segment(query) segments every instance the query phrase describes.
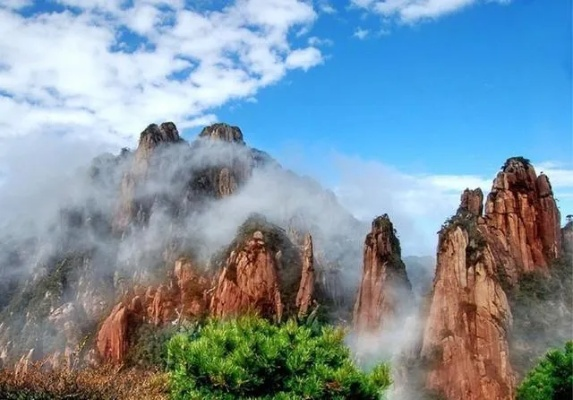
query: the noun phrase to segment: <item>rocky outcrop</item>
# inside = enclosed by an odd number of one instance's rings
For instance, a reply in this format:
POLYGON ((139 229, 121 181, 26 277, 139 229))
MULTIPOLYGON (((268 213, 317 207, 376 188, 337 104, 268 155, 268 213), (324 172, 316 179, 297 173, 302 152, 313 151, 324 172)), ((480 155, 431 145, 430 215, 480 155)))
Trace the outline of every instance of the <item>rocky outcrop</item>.
POLYGON ((131 167, 124 175, 121 184, 119 199, 119 204, 113 222, 113 229, 117 232, 123 232, 132 222, 142 223, 149 217, 148 213, 153 201, 143 189, 147 176, 151 167, 153 155, 160 146, 167 144, 178 143, 182 141, 175 125, 171 122, 167 122, 160 125, 152 124, 147 127, 140 135, 139 143, 134 155, 131 167))
MULTIPOLYGON (((437 266, 430 306, 423 337, 421 356, 427 366, 426 389, 439 393, 447 400, 458 400, 513 399, 515 380, 509 361, 507 336, 512 317, 506 296, 496 276, 496 261, 485 239, 478 229, 477 215, 467 212, 459 212, 440 232, 437 260, 437 266)), ((475 211, 476 207, 464 207, 475 211)))
POLYGON ((553 260, 559 257, 561 249, 560 214, 555 201, 548 177, 542 174, 538 176, 529 161, 520 157, 515 157, 507 160, 502 169, 494 180, 492 190, 487 198, 485 206, 485 219, 488 233, 498 241, 500 248, 509 253, 516 265, 516 271, 508 270, 511 280, 516 281, 518 273, 538 270, 546 270, 553 260))
POLYGON ((253 313, 279 321, 286 315, 306 314, 313 294, 312 247, 312 241, 309 235, 306 241, 306 247, 302 252, 292 243, 283 230, 267 222, 263 218, 256 216, 250 218, 239 230, 239 235, 228 251, 211 300, 210 314, 217 317, 225 317, 248 313, 253 313))
POLYGON ((114 232, 124 232, 131 224, 145 224, 150 217, 151 209, 155 203, 171 206, 173 213, 189 211, 205 198, 214 199, 226 197, 234 193, 251 176, 253 166, 263 163, 264 153, 250 149, 245 144, 242 133, 238 127, 220 123, 205 127, 199 135, 190 145, 181 138, 175 125, 169 121, 160 125, 150 124, 142 133, 130 167, 123 177, 121 184, 119 205, 113 223, 114 232))
MULTIPOLYGON (((137 316, 139 310, 135 309, 131 309, 123 303, 119 303, 113 309, 98 331, 96 344, 98 353, 103 360, 115 362, 122 362, 128 347, 128 329, 131 316, 137 316)), ((136 301, 132 306, 137 306, 136 301)))
POLYGON ((399 241, 396 236, 394 228, 387 214, 375 219, 372 223, 372 230, 366 237, 364 246, 362 279, 354 310, 354 327, 359 332, 375 332, 383 328, 385 324, 391 321, 404 310, 412 295, 410 282, 407 277, 405 266, 401 258, 401 251, 399 241))
POLYGON ((215 124, 208 126, 203 129, 199 135, 199 138, 206 139, 217 140, 231 143, 235 143, 241 145, 245 145, 242 132, 239 127, 235 126, 231 126, 227 124, 223 123, 215 123, 215 124))
POLYGON ((313 244, 311 234, 304 235, 305 237, 301 253, 302 263, 302 271, 299 289, 296 298, 296 306, 299 312, 299 318, 307 315, 311 308, 313 299, 315 282, 314 269, 314 263, 313 244))
POLYGON ((461 196, 460 209, 468 212, 476 216, 482 216, 483 212, 483 204, 484 196, 482 190, 479 188, 473 190, 465 189, 461 196))
POLYGON ((209 301, 208 292, 211 286, 211 280, 205 275, 200 273, 190 260, 186 258, 180 258, 175 263, 169 283, 150 287, 135 286, 126 298, 115 306, 98 331, 96 345, 98 354, 101 359, 116 362, 122 362, 128 350, 131 335, 140 323, 146 323, 158 326, 170 323, 176 323, 183 318, 192 319, 204 316, 207 312, 209 301))

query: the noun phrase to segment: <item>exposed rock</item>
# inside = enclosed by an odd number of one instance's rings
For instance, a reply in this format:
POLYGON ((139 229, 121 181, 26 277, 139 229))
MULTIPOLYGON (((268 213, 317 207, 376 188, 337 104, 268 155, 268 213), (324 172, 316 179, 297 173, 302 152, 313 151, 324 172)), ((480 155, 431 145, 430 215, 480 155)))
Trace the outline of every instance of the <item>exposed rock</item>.
POLYGON ((538 269, 546 270, 552 261, 559 256, 561 248, 560 216, 548 178, 544 175, 537 176, 533 167, 528 160, 518 157, 508 159, 494 181, 492 190, 488 196, 485 207, 485 219, 489 233, 497 238, 500 244, 500 248, 508 252, 516 264, 516 271, 508 271, 511 279, 515 281, 519 272, 530 272, 538 269))
POLYGON ((401 258, 401 251, 399 241, 396 236, 394 228, 388 216, 384 215, 376 218, 372 223, 372 230, 366 237, 364 246, 363 269, 362 279, 354 310, 354 327, 359 332, 375 332, 381 329, 401 313, 412 296, 411 285, 407 277, 405 266, 401 258))
POLYGON ((162 144, 177 143, 182 141, 175 125, 171 122, 167 122, 160 125, 152 124, 147 127, 140 135, 139 144, 135 153, 131 168, 125 174, 121 182, 119 206, 114 219, 113 224, 114 231, 118 232, 122 232, 133 222, 144 222, 147 218, 153 199, 140 193, 141 187, 144 183, 148 174, 151 164, 153 155, 158 147, 162 144))
POLYGON ((80 341, 82 334, 81 322, 85 320, 74 304, 70 303, 65 303, 61 306, 49 314, 48 320, 58 329, 65 339, 65 346, 63 350, 59 351, 52 355, 47 363, 52 367, 67 368, 72 368, 77 361, 80 348, 80 341))
POLYGON ((113 309, 98 331, 96 344, 98 352, 101 358, 108 361, 117 362, 123 361, 128 345, 128 328, 131 313, 127 306, 122 303, 118 303, 113 309))
POLYGON ((312 250, 310 239, 302 257, 299 249, 292 243, 283 230, 267 222, 264 218, 253 216, 247 220, 239 230, 238 237, 229 248, 211 301, 210 312, 213 316, 224 317, 253 312, 265 317, 280 321, 284 315, 295 315, 308 308, 309 302, 312 297, 312 291, 308 285, 313 281, 311 270, 312 250), (301 298, 297 303, 297 293, 301 298))
POLYGON ((426 389, 437 392, 449 400, 513 399, 515 380, 509 361, 507 336, 512 317, 506 296, 496 277, 494 256, 477 228, 477 216, 460 213, 441 231, 437 256, 437 267, 429 313, 425 328, 421 355, 428 368, 426 379, 426 389))
POLYGON ((460 208, 469 212, 477 216, 482 216, 483 212, 483 202, 484 196, 482 190, 479 188, 473 190, 465 189, 461 197, 461 201, 460 208))
POLYGON ((242 145, 244 145, 243 135, 239 127, 235 126, 231 126, 227 124, 223 123, 217 123, 210 126, 204 128, 199 135, 200 138, 208 139, 212 139, 235 143, 242 145))
POLYGON ((301 254, 302 260, 302 275, 299 288, 296 299, 296 306, 299 311, 299 316, 304 316, 309 312, 313 298, 315 281, 314 280, 314 265, 313 244, 311 234, 305 235, 304 243, 301 254))
POLYGON ((251 238, 242 247, 231 253, 220 276, 211 305, 211 312, 214 316, 221 317, 242 314, 250 312, 259 312, 262 316, 275 318, 280 321, 284 310, 284 306, 281 297, 278 279, 278 265, 280 261, 280 252, 274 252, 268 248, 261 231, 256 231, 251 238))
POLYGON ((208 291, 211 286, 211 280, 206 276, 200 274, 188 258, 180 258, 175 263, 170 282, 156 286, 143 287, 135 286, 128 297, 116 305, 99 330, 97 337, 97 348, 100 358, 114 362, 123 362, 130 342, 130 336, 140 323, 147 323, 159 326, 170 323, 177 323, 181 318, 188 319, 197 318, 205 315, 207 311, 209 302, 208 291))

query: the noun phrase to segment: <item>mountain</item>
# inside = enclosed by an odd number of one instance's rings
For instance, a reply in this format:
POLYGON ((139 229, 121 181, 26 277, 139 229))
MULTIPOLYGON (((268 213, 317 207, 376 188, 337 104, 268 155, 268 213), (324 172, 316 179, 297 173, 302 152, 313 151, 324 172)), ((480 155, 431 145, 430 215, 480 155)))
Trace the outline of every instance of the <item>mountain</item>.
MULTIPOLYGON (((538 176, 529 161, 521 157, 507 159, 495 180, 483 207, 483 192, 479 189, 463 191, 458 212, 445 223, 439 234, 436 274, 431 295, 431 302, 424 329, 421 356, 427 365, 426 389, 447 399, 514 399, 518 370, 523 373, 524 365, 516 361, 525 352, 544 352, 548 347, 549 342, 533 350, 533 343, 516 346, 523 334, 520 329, 524 324, 541 323, 545 313, 559 315, 552 328, 534 334, 548 339, 554 337, 560 326, 569 326, 572 305, 564 302, 562 295, 571 290, 571 272, 564 271, 560 264, 570 264, 571 258, 562 242, 559 213, 548 177, 542 174, 538 176), (523 300, 538 307, 544 307, 545 298, 536 298, 535 290, 556 283, 552 306, 562 306, 563 310, 553 309, 532 317, 522 306, 523 300)), ((554 344, 569 337, 571 332, 555 338, 554 344)))
POLYGON ((514 399, 518 381, 546 350, 571 338, 573 311, 573 274, 571 270, 573 243, 573 220, 561 228, 560 215, 548 176, 537 175, 532 164, 523 157, 508 158, 497 175, 487 196, 479 188, 462 192, 459 208, 438 232, 436 257, 404 257, 390 215, 381 213, 369 227, 340 206, 334 194, 311 179, 286 170, 265 152, 249 147, 240 128, 221 123, 205 127, 194 140, 184 141, 174 123, 151 124, 141 132, 137 149, 96 156, 87 168, 72 172, 61 186, 52 188, 58 201, 46 197, 45 207, 26 210, 26 219, 13 222, 0 232, 0 356, 3 372, 10 371, 17 377, 26 377, 34 366, 46 371, 83 371, 110 366, 131 366, 149 373, 157 367, 166 338, 201 324, 206 318, 229 319, 252 312, 276 324, 294 319, 315 329, 320 324, 341 325, 349 330, 345 340, 363 367, 384 360, 392 362, 397 397, 408 399, 442 398, 448 400, 514 399))
POLYGON ((333 194, 323 189, 315 182, 286 170, 264 152, 247 147, 240 128, 224 124, 209 125, 190 143, 181 138, 175 124, 169 122, 150 126, 141 133, 138 146, 133 152, 125 149, 118 155, 103 155, 95 159, 88 171, 81 172, 71 184, 88 188, 83 196, 61 206, 42 236, 29 240, 2 241, 14 254, 2 259, 2 269, 14 271, 14 280, 6 282, 0 317, 0 358, 4 366, 17 366, 20 370, 32 362, 40 362, 46 367, 71 367, 97 364, 103 361, 123 362, 130 357, 131 349, 138 348, 138 332, 158 330, 207 315, 225 317, 252 311, 277 320, 318 312, 331 318, 349 319, 358 278, 356 267, 360 262, 359 238, 364 226, 338 204, 333 194))
POLYGON ((408 278, 405 265, 401 258, 400 244, 392 223, 387 214, 373 219, 371 232, 366 236, 364 248, 362 280, 359 289, 354 310, 354 329, 359 332, 376 332, 382 330, 384 326, 397 323, 409 307, 412 294, 412 287, 408 278))

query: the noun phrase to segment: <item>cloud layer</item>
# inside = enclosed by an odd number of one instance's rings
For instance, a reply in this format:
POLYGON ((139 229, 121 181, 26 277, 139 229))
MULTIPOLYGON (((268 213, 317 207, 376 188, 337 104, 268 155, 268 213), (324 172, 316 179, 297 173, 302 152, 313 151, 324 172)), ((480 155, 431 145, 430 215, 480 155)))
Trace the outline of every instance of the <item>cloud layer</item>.
MULTIPOLYGON (((464 189, 480 187, 486 196, 489 192, 497 171, 494 166, 482 175, 461 174, 457 175, 435 174, 416 174, 406 173, 377 161, 372 161, 337 154, 334 158, 334 165, 338 173, 337 184, 333 189, 342 204, 361 220, 368 220, 383 213, 388 213, 395 225, 402 243, 403 252, 407 255, 431 255, 435 253, 437 242, 437 232, 444 221, 457 211, 460 201, 460 196, 464 189)), ((573 214, 573 171, 572 167, 549 162, 533 163, 537 173, 543 172, 549 177, 562 214, 563 224, 566 214, 573 214)))
POLYGON ((434 19, 460 10, 472 5, 480 3, 489 3, 493 2, 502 3, 508 3, 512 0, 351 0, 352 5, 361 9, 367 10, 390 20, 397 20, 403 23, 414 23, 426 19, 434 19))
POLYGON ((251 98, 262 88, 277 82, 291 70, 298 69, 306 70, 321 63, 323 58, 321 51, 314 45, 294 46, 293 32, 309 28, 318 17, 311 4, 298 0, 237 0, 222 9, 197 11, 186 7, 184 1, 135 0, 127 7, 122 0, 59 0, 39 10, 29 1, 11 0, 0 5, 0 35, 11 40, 0 40, 0 115, 20 115, 26 118, 3 118, 0 122, 0 137, 26 134, 47 129, 65 132, 87 128, 92 132, 95 126, 101 139, 118 142, 131 141, 141 129, 142 120, 151 121, 177 120, 180 128, 202 125, 216 120, 211 110, 232 100, 251 98))

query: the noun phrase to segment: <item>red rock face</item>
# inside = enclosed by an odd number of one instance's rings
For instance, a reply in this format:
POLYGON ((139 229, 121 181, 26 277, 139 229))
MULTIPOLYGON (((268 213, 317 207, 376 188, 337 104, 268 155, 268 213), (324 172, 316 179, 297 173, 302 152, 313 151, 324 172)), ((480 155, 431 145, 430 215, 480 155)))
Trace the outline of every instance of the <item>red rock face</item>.
POLYGON ((105 321, 98 332, 96 344, 98 353, 103 360, 114 362, 119 362, 123 361, 128 345, 128 330, 129 316, 132 312, 123 303, 119 303, 114 307, 109 316, 105 321))
POLYGON ((311 307, 313 298, 315 281, 314 270, 314 265, 313 244, 311 234, 304 235, 305 237, 301 253, 302 263, 302 275, 299 288, 296 299, 296 307, 298 308, 300 317, 307 315, 311 307))
POLYGON ((422 355, 430 365, 426 381, 426 388, 440 392, 448 399, 512 399, 515 391, 515 379, 508 358, 508 330, 511 324, 511 312, 502 284, 515 284, 522 273, 537 270, 549 272, 548 267, 560 254, 568 232, 560 230, 560 217, 549 181, 545 175, 537 176, 533 167, 524 158, 510 158, 494 181, 492 190, 487 198, 483 217, 481 207, 483 196, 480 190, 467 190, 462 194, 460 207, 453 223, 441 232, 438 249, 437 269, 429 313, 424 332, 422 355))
POLYGON ((274 248, 269 242, 271 233, 264 233, 257 230, 243 242, 238 244, 228 257, 219 278, 211 301, 210 314, 217 317, 226 317, 249 313, 255 313, 264 317, 280 321, 285 313, 295 310, 299 315, 306 314, 312 302, 314 283, 312 240, 309 234, 306 238, 304 248, 297 255, 298 260, 284 261, 283 249, 274 248), (294 291, 294 296, 289 293, 294 291), (298 287, 298 292, 294 286, 298 287))
POLYGON ((181 258, 176 261, 170 284, 162 284, 157 287, 135 287, 130 295, 115 306, 98 331, 96 345, 98 354, 101 359, 119 363, 123 361, 127 352, 131 333, 140 323, 145 322, 158 326, 169 323, 176 322, 181 318, 197 318, 206 314, 209 302, 208 291, 211 286, 211 280, 197 272, 189 259, 181 258))
POLYGON ((231 253, 221 274, 211 304, 211 315, 220 317, 243 314, 250 312, 256 312, 263 316, 274 317, 278 320, 282 319, 283 307, 277 273, 278 259, 277 254, 270 252, 266 245, 262 232, 256 231, 248 242, 240 249, 231 253))
POLYGON ((441 393, 447 400, 459 400, 513 399, 514 393, 515 381, 508 357, 507 331, 511 323, 511 314, 506 296, 496 278, 494 256, 485 242, 478 239, 480 235, 476 225, 469 229, 459 226, 453 226, 441 234, 437 258, 437 269, 429 313, 425 328, 421 355, 429 369, 426 378, 426 388, 441 393))
POLYGON ((533 167, 529 163, 517 158, 513 158, 508 160, 494 181, 492 190, 487 199, 485 207, 485 218, 488 232, 500 243, 498 247, 509 253, 516 265, 516 271, 510 271, 510 277, 515 281, 519 272, 528 272, 538 269, 545 270, 555 258, 559 256, 561 249, 560 216, 548 178, 544 175, 537 176, 533 167))
POLYGON ((408 292, 411 294, 411 286, 406 275, 405 266, 401 259, 401 254, 398 240, 395 235, 393 226, 387 215, 375 219, 372 224, 372 231, 366 237, 364 248, 364 262, 362 279, 354 309, 354 327, 359 332, 376 332, 395 317, 401 302, 407 301, 408 292))
POLYGON ((469 212, 474 215, 478 216, 482 216, 483 212, 483 202, 484 196, 482 190, 479 188, 473 190, 467 189, 462 193, 461 200, 460 208, 469 212))

